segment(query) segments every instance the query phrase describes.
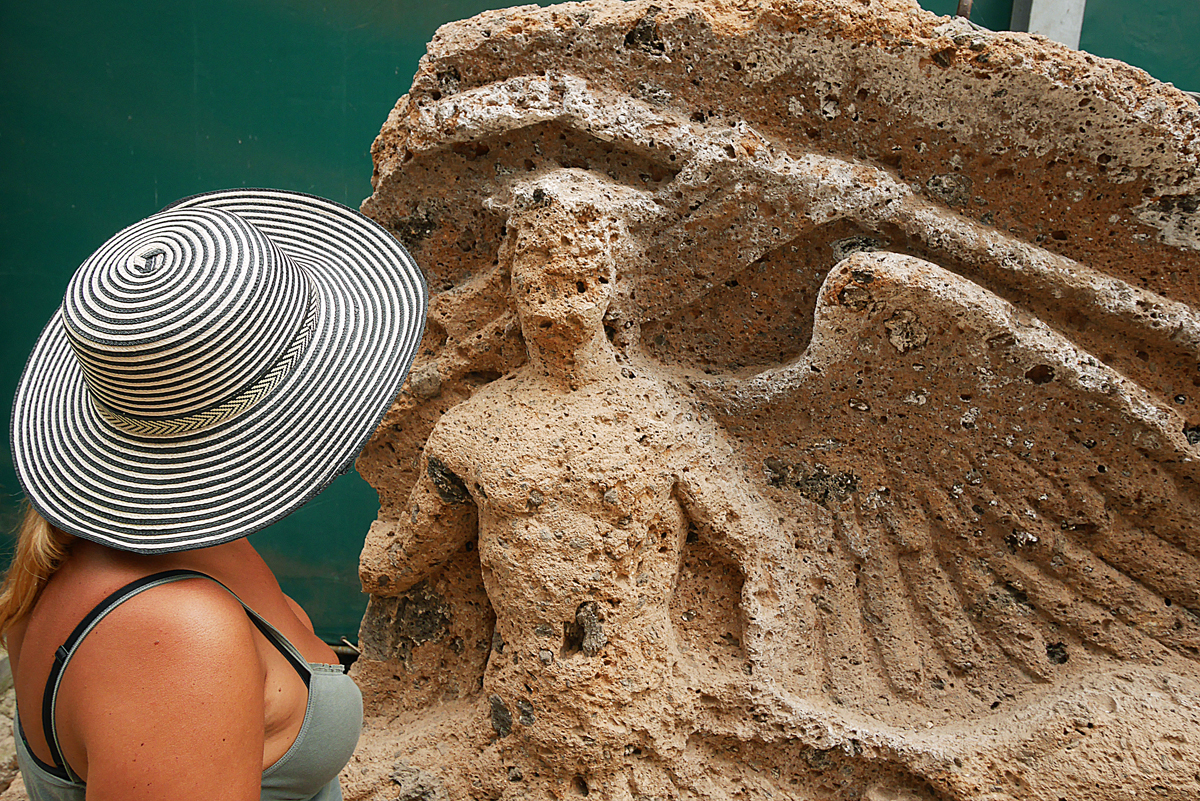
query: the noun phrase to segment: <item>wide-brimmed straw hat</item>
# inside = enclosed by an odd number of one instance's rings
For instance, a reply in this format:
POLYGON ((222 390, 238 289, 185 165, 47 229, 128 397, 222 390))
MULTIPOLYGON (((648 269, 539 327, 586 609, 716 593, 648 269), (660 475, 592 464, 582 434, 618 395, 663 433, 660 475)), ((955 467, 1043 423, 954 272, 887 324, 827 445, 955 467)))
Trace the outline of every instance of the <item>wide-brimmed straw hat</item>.
POLYGON ((32 505, 50 522, 67 532, 120 549, 148 553, 207 547, 244 536, 287 516, 348 469, 400 389, 422 336, 428 295, 421 271, 403 247, 381 226, 341 204, 299 193, 264 189, 236 189, 189 197, 119 232, 94 253, 72 276, 62 305, 43 330, 19 381, 12 417, 12 449, 18 477, 32 505))

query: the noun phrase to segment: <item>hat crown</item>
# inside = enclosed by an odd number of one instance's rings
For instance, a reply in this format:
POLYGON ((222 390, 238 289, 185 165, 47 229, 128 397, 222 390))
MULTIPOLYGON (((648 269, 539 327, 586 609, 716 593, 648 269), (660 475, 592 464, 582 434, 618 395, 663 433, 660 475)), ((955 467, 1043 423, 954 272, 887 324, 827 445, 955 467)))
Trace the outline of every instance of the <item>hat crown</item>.
POLYGON ((166 420, 195 416, 238 397, 263 377, 294 342, 310 308, 310 285, 303 269, 286 256, 262 231, 237 215, 218 209, 181 209, 161 212, 116 234, 79 267, 68 286, 62 307, 65 332, 93 397, 103 409, 134 418, 166 420))

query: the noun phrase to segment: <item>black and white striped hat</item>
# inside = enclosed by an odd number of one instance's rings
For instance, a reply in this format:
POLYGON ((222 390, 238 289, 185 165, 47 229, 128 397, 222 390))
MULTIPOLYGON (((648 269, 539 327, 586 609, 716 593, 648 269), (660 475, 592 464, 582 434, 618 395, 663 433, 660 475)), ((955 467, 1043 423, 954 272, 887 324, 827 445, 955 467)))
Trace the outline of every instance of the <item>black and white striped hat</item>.
POLYGON ((198 195, 178 202, 113 236, 75 272, 61 307, 42 332, 19 382, 12 417, 12 446, 17 475, 33 507, 64 531, 120 549, 150 554, 207 547, 247 535, 290 514, 350 467, 402 385, 422 337, 428 293, 419 267, 384 228, 341 204, 299 193, 262 189, 238 189, 198 195))

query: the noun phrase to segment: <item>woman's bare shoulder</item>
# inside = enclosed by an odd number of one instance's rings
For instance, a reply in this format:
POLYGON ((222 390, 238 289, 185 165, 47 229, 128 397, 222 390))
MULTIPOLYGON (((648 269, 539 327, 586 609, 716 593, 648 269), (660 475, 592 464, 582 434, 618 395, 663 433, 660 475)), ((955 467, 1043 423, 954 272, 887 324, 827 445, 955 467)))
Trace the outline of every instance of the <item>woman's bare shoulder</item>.
POLYGON ((253 626, 239 600, 217 582, 199 576, 154 586, 128 599, 110 611, 81 644, 80 651, 91 642, 95 649, 120 648, 127 661, 143 653, 149 657, 168 649, 180 651, 173 656, 187 661, 189 654, 219 656, 242 654, 245 648, 253 649, 253 626))
POLYGON ((153 587, 117 606, 81 643, 63 681, 58 712, 65 754, 90 783, 127 788, 144 783, 165 796, 181 779, 154 766, 170 765, 194 782, 209 780, 213 764, 229 765, 256 788, 261 765, 263 736, 263 667, 254 640, 253 628, 239 602, 217 583, 201 579, 189 579, 153 587))
MULTIPOLYGON (((160 571, 164 567, 152 559, 143 563, 81 540, 65 562, 46 584, 32 612, 14 623, 7 636, 10 650, 23 663, 28 662, 32 673, 45 674, 55 650, 85 618, 101 608, 109 597, 134 582, 160 571)), ((107 615, 85 637, 83 645, 107 639, 111 646, 137 647, 136 621, 153 622, 185 639, 203 637, 205 628, 217 624, 237 628, 244 614, 238 602, 218 584, 198 577, 153 587, 109 609, 107 615)))

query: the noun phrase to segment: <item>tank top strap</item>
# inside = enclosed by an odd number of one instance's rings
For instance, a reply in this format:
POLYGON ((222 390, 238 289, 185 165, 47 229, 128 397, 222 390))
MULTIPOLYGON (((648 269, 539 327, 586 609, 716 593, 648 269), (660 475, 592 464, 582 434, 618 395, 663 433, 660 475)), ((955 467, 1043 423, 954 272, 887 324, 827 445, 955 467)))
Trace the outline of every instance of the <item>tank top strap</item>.
POLYGON ((56 652, 43 695, 42 712, 43 731, 56 769, 72 782, 83 782, 66 763, 61 751, 55 721, 55 710, 57 697, 65 669, 81 642, 106 616, 123 603, 149 589, 177 581, 194 578, 208 579, 222 587, 240 603, 251 621, 262 634, 293 666, 308 687, 312 672, 308 663, 293 644, 276 628, 242 601, 235 593, 218 580, 202 572, 185 569, 176 569, 148 575, 125 585, 108 596, 93 608, 79 623, 56 652))

